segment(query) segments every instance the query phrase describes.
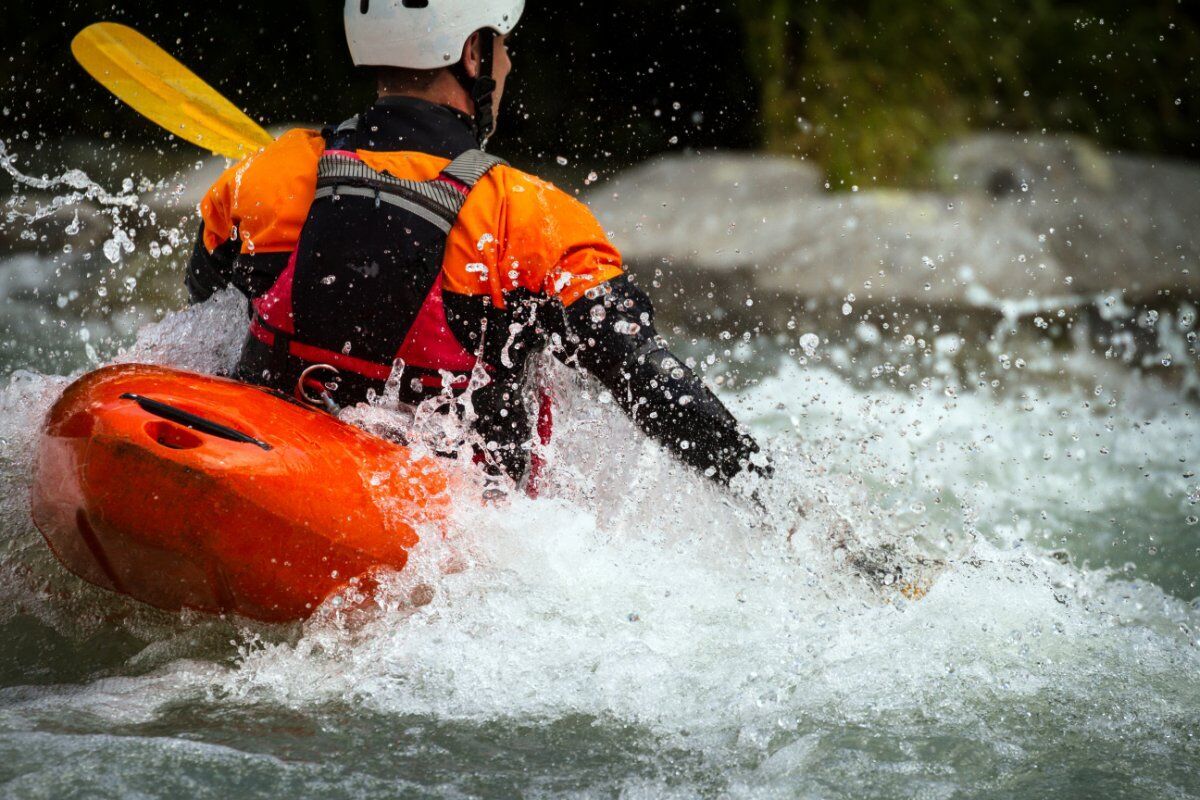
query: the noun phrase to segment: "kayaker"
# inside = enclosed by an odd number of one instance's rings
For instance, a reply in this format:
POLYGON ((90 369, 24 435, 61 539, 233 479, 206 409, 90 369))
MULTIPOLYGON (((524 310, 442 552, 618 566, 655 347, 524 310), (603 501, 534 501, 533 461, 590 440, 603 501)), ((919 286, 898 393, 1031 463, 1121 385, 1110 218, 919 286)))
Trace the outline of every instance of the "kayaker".
POLYGON ((563 362, 594 375, 638 426, 680 459, 721 484, 748 468, 759 447, 695 373, 671 352, 655 328, 651 300, 623 271, 621 258, 588 208, 557 188, 482 151, 493 131, 511 65, 506 40, 523 13, 524 0, 348 0, 343 14, 353 63, 376 74, 379 100, 359 116, 320 131, 294 130, 222 175, 201 202, 203 225, 186 277, 193 303, 231 284, 252 300, 252 321, 236 377, 292 394, 306 374, 324 380, 339 372, 330 400, 343 407, 392 390, 408 405, 452 395, 480 438, 480 459, 519 482, 529 473, 537 403, 526 380, 531 356, 547 348, 563 362))

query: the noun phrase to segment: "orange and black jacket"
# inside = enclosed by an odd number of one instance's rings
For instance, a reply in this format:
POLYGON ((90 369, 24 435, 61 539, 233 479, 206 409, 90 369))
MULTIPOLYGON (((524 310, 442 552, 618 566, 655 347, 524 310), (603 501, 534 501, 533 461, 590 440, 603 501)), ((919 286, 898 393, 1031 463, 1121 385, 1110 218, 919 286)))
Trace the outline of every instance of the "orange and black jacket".
POLYGON ((682 460, 722 483, 747 467, 757 446, 703 382, 669 351, 655 329, 650 299, 624 275, 620 257, 587 207, 551 185, 476 151, 469 118, 454 110, 411 98, 386 98, 355 119, 324 131, 294 130, 224 174, 202 200, 203 227, 186 275, 191 300, 198 303, 231 284, 252 300, 253 316, 237 377, 291 393, 304 369, 316 363, 332 364, 342 373, 336 399, 343 406, 389 390, 408 404, 470 388, 475 428, 495 463, 517 480, 527 471, 532 433, 525 383, 529 356, 548 347, 561 361, 592 373, 639 426, 682 460))

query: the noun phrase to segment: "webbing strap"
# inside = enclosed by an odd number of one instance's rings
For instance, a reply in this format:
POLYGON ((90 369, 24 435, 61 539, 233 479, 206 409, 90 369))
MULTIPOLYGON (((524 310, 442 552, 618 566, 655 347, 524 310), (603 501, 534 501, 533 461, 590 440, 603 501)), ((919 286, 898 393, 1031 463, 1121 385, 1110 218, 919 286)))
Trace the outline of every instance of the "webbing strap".
POLYGON ((376 199, 379 203, 386 203, 403 209, 422 218, 446 234, 452 229, 456 215, 443 208, 431 208, 426 204, 404 196, 398 192, 384 191, 358 186, 327 186, 317 190, 314 196, 315 200, 337 196, 353 196, 376 199))
POLYGON ((365 188, 381 194, 403 197, 409 203, 400 205, 419 205, 428 212, 420 215, 428 219, 431 212, 452 225, 466 199, 466 195, 493 167, 506 162, 477 150, 470 150, 455 159, 441 173, 452 180, 417 181, 402 179, 374 169, 360 160, 340 153, 328 152, 319 159, 317 179, 318 198, 345 192, 344 185, 365 188))
MULTIPOLYGON (((291 356, 309 364, 324 363, 372 380, 385 381, 391 376, 396 364, 376 363, 298 341, 292 336, 271 325, 256 312, 251 321, 250 332, 253 337, 271 349, 273 358, 271 370, 279 376, 287 374, 288 357, 291 356)), ((421 381, 424 386, 437 388, 445 385, 441 370, 408 365, 402 368, 421 381)), ((462 388, 469 382, 470 374, 451 371, 450 387, 462 388)))
POLYGON ((318 188, 331 188, 346 184, 375 189, 385 192, 401 194, 415 200, 427 200, 453 220, 462 206, 464 198, 461 193, 443 182, 433 181, 415 181, 397 178, 389 174, 375 170, 363 162, 350 157, 330 152, 319 160, 317 182, 318 188))
POLYGON ((455 159, 443 170, 443 174, 455 179, 463 184, 469 189, 473 188, 490 170, 499 165, 506 165, 505 161, 480 150, 469 150, 455 159))

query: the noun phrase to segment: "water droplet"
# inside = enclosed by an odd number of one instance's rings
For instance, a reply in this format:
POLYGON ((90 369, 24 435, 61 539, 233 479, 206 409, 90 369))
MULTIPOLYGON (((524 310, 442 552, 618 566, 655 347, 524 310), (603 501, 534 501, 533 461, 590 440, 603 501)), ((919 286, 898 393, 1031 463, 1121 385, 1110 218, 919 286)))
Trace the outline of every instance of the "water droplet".
POLYGON ((799 338, 799 343, 806 355, 810 357, 814 356, 820 344, 820 337, 813 333, 805 333, 799 338))

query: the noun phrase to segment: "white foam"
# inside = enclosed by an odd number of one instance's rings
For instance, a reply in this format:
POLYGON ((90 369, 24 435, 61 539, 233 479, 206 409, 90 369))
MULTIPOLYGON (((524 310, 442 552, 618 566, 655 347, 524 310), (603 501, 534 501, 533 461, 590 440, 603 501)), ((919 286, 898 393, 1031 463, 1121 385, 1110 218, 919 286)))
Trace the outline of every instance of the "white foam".
MULTIPOLYGON (((1168 475, 1178 455, 1196 452, 1197 421, 1187 408, 1160 401, 1112 416, 1102 397, 948 396, 935 386, 914 392, 855 389, 827 369, 784 363, 768 378, 729 401, 765 443, 776 468, 775 480, 726 492, 674 463, 585 382, 557 367, 551 369, 559 417, 542 498, 484 507, 473 495, 461 498, 446 539, 428 531, 408 570, 387 583, 378 607, 366 612, 328 605, 294 637, 246 632, 237 663, 225 666, 168 653, 148 675, 96 683, 68 695, 38 695, 7 710, 6 727, 80 710, 142 722, 201 691, 226 703, 266 703, 304 710, 342 702, 391 715, 422 715, 449 722, 552 721, 577 715, 631 725, 711 760, 731 775, 731 791, 753 794, 779 786, 832 757, 824 731, 864 728, 905 729, 915 719, 955 737, 978 737, 993 753, 1022 751, 1061 726, 1150 753, 1200 708, 1193 689, 1200 613, 1148 583, 1123 581, 1050 558, 1029 507, 1072 499, 1073 489, 1092 484, 1085 507, 1127 487, 1131 464, 1168 475), (1010 717, 1013 710, 1046 709, 1035 723, 1010 717), (929 594, 913 601, 900 589, 913 581, 929 594), (433 589, 427 605, 412 602, 417 587, 433 589)), ((34 608, 49 620, 87 604, 127 611, 132 605, 60 576, 52 580, 60 596, 30 600, 54 569, 26 521, 23 481, 38 419, 66 379, 25 373, 2 393, 7 563, 34 575, 9 583, 6 601, 34 608)), ((145 329, 123 358, 211 371, 231 367, 243 332, 245 307, 230 294, 145 329)), ((150 642, 179 629, 172 617, 132 614, 121 626, 150 642)), ((671 787, 633 781, 628 793, 652 795, 671 787)))

